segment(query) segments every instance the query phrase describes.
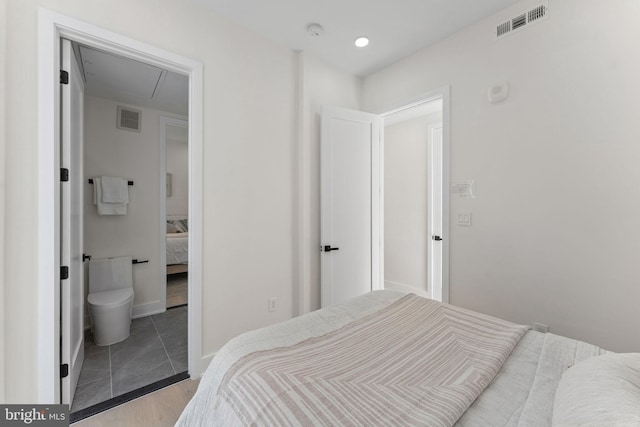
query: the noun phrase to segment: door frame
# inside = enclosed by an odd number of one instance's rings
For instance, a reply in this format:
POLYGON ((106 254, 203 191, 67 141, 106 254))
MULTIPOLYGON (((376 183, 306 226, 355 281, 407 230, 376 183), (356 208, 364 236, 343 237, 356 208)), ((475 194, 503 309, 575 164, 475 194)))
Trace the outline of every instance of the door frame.
MULTIPOLYGON (((443 145, 442 190, 442 235, 442 302, 449 303, 449 268, 450 234, 450 148, 451 124, 450 107, 451 87, 447 85, 382 109, 376 113, 383 118, 392 114, 428 103, 442 98, 442 111, 443 145)), ((380 215, 380 236, 384 236, 384 185, 381 184, 380 189, 379 209, 380 215)), ((384 183, 384 132, 381 132, 380 151, 380 182, 384 183)), ((384 282, 384 238, 380 238, 380 269, 379 276, 384 282)), ((429 297, 434 298, 432 286, 428 290, 429 297)))
POLYGON ((60 198, 62 217, 60 228, 62 235, 70 239, 66 243, 63 238, 60 246, 62 251, 60 263, 69 267, 69 276, 61 290, 61 310, 60 323, 70 333, 61 335, 61 363, 69 363, 68 376, 61 380, 61 402, 71 404, 74 398, 84 358, 84 324, 85 272, 83 259, 84 225, 84 195, 83 188, 84 166, 84 130, 85 86, 70 40, 65 40, 61 43, 62 51, 61 60, 69 74, 69 81, 67 85, 60 85, 62 96, 61 124, 62 128, 60 146, 62 150, 61 163, 70 169, 69 182, 60 188, 61 194, 60 198), (79 315, 79 324, 75 324, 74 315, 79 315), (73 220, 74 212, 79 218, 75 224, 73 220), (74 166, 81 162, 76 171, 70 166, 74 166), (65 303, 69 304, 65 310, 65 303))
POLYGON ((189 219, 190 223, 189 256, 190 271, 189 278, 189 299, 192 303, 188 311, 188 357, 189 373, 192 378, 198 378, 203 371, 201 334, 202 326, 202 305, 194 302, 202 300, 202 217, 203 173, 202 168, 203 134, 203 65, 199 62, 52 11, 40 8, 38 20, 38 234, 37 335, 38 397, 36 403, 48 404, 60 402, 60 324, 60 229, 60 190, 60 104, 59 81, 60 59, 60 39, 65 38, 125 57, 145 62, 188 76, 189 80, 189 219))

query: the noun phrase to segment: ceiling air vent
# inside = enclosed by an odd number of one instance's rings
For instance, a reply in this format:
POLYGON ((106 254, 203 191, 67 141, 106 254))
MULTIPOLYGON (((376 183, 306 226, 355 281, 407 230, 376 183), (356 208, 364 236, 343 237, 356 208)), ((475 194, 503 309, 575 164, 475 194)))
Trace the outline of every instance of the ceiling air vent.
POLYGON ((511 21, 508 21, 504 23, 497 26, 497 36, 499 37, 511 31, 511 21))
POLYGON ((496 28, 496 38, 500 38, 526 26, 536 21, 539 21, 546 17, 548 13, 548 7, 544 4, 543 4, 500 24, 496 28))
POLYGON ((529 11, 528 14, 528 22, 532 22, 539 19, 543 18, 546 14, 546 12, 547 8, 543 5, 529 11))
POLYGON ((117 128, 131 131, 140 132, 141 128, 141 111, 132 109, 126 107, 118 106, 117 109, 117 128))
POLYGON ((514 30, 526 25, 527 21, 526 18, 526 14, 522 14, 522 15, 512 19, 512 29, 514 30))

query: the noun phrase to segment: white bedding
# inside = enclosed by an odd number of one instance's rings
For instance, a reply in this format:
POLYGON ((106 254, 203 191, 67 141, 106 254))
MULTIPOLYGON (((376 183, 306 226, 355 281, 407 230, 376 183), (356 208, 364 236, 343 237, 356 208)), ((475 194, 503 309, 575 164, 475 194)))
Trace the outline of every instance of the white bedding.
POLYGON ((188 232, 184 233, 167 233, 166 246, 166 265, 180 264, 184 264, 188 263, 188 232))
MULTIPOLYGON (((530 331, 523 336, 491 383, 459 419, 455 425, 463 427, 480 426, 548 426, 551 422, 553 401, 557 385, 563 372, 573 363, 604 352, 598 347, 558 336, 530 331)), ((175 425, 189 426, 220 425, 221 421, 216 415, 213 405, 223 378, 227 372, 238 360, 253 353, 280 347, 292 346, 305 340, 332 332, 382 309, 400 298, 403 294, 391 291, 378 291, 336 306, 330 307, 269 327, 247 333, 233 339, 218 352, 201 381, 197 392, 175 425)))
POLYGON ((557 389, 554 401, 553 426, 561 427, 576 426, 588 426, 592 427, 607 426, 640 426, 640 353, 611 353, 588 359, 569 368, 563 375, 557 389))
POLYGON ((542 427, 551 425, 555 392, 563 372, 574 364, 591 357, 607 353, 594 345, 548 333, 544 334, 536 331, 528 331, 523 337, 513 351, 494 380, 458 421, 455 425, 459 427, 510 426, 542 427))

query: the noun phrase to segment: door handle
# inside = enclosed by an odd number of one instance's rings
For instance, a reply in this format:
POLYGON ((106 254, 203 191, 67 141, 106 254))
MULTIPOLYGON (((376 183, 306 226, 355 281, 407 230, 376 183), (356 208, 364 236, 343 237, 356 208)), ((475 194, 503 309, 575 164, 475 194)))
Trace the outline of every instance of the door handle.
POLYGON ((333 248, 329 245, 325 245, 324 248, 324 252, 327 252, 339 250, 339 248, 337 247, 333 248))
POLYGON ((436 241, 442 241, 442 238, 439 236, 435 235, 431 237, 433 238, 432 239, 436 241))
POLYGON ((82 259, 83 263, 84 262, 88 260, 91 260, 92 257, 89 255, 83 254, 82 259))

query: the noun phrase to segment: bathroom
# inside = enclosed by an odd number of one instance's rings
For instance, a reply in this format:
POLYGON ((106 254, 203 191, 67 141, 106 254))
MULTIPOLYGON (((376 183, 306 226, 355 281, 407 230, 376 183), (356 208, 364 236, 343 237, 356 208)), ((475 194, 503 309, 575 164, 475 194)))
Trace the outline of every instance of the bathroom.
POLYGON ((78 420, 171 381, 176 381, 187 376, 187 254, 177 270, 173 267, 172 274, 167 277, 167 219, 181 220, 185 242, 188 236, 187 89, 188 81, 186 77, 150 65, 104 53, 96 49, 74 44, 73 51, 84 79, 83 198, 85 290, 83 325, 85 331, 84 357, 71 408, 72 420, 78 420), (105 265, 118 276, 130 276, 134 295, 130 311, 132 320, 126 337, 106 333, 110 340, 100 340, 87 299, 91 291, 91 269, 94 277, 100 276, 96 271, 105 265), (104 189, 102 177, 122 178, 126 188, 126 214, 100 214, 95 200, 99 189, 104 189), (167 281, 180 284, 178 294, 169 299, 167 281))

